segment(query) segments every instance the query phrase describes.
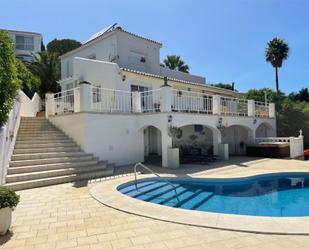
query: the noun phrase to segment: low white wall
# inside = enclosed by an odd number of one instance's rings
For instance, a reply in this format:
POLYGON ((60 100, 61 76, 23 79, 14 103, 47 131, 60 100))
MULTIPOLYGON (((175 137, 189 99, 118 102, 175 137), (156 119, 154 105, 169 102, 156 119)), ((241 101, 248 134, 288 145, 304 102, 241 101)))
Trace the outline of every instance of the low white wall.
POLYGON ((37 93, 36 92, 31 100, 23 91, 19 91, 18 96, 20 97, 18 97, 21 104, 20 111, 20 115, 24 117, 35 117, 37 113, 38 112, 40 111, 41 101, 41 99, 37 93))
POLYGON ((10 113, 9 114, 8 119, 6 123, 3 127, 0 127, 0 185, 5 183, 5 179, 7 172, 7 167, 8 169, 10 159, 13 152, 14 147, 18 130, 19 129, 20 119, 21 118, 20 113, 20 102, 16 100, 15 99, 13 107, 10 113))

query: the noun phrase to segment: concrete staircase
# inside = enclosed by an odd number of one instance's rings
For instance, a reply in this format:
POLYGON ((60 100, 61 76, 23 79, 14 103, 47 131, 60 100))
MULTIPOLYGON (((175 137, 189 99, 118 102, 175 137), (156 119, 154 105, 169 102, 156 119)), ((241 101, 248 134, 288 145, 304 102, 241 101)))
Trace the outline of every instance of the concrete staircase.
POLYGON ((43 117, 39 117, 33 118, 26 117, 22 118, 17 136, 13 154, 8 169, 5 185, 15 190, 18 190, 70 182, 81 180, 104 177, 113 174, 113 166, 104 161, 100 161, 91 154, 84 153, 79 146, 70 138, 60 130, 51 124, 48 120, 43 117))

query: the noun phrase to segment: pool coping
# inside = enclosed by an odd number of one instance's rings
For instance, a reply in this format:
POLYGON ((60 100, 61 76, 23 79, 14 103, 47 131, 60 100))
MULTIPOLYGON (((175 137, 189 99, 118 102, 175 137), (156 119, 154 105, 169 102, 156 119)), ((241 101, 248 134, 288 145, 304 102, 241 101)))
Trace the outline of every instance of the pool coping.
MULTIPOLYGON (((109 207, 131 214, 163 221, 186 225, 226 230, 244 232, 267 234, 298 235, 309 235, 309 217, 272 217, 256 216, 240 215, 188 210, 179 208, 175 208, 139 200, 123 194, 116 189, 120 185, 128 182, 134 180, 134 176, 127 176, 100 183, 90 189, 90 195, 99 202, 109 207)), ((187 180, 189 179, 208 180, 212 181, 219 180, 243 180, 258 176, 266 176, 274 174, 278 175, 279 172, 269 172, 271 173, 253 174, 228 178, 226 177, 201 177, 197 176, 191 177, 180 177, 168 175, 161 175, 162 177, 183 179, 187 180)), ((294 171, 292 172, 280 172, 282 174, 290 173, 301 174, 308 174, 308 172, 294 171)), ((154 178, 147 175, 139 175, 138 179, 149 179, 154 178)))

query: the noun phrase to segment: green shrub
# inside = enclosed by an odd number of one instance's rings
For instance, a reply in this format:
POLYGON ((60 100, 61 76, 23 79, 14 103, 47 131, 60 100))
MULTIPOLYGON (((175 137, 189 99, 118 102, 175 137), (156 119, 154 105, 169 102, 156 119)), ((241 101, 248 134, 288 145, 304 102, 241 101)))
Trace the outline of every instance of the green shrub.
POLYGON ((7 207, 12 208, 16 207, 19 202, 20 198, 14 191, 7 187, 0 186, 0 210, 1 208, 5 208, 7 207))
POLYGON ((7 32, 3 31, 0 31, 0 127, 5 124, 9 113, 12 107, 14 99, 16 95, 17 91, 20 87, 20 81, 18 80, 15 59, 15 52, 14 45, 7 32))

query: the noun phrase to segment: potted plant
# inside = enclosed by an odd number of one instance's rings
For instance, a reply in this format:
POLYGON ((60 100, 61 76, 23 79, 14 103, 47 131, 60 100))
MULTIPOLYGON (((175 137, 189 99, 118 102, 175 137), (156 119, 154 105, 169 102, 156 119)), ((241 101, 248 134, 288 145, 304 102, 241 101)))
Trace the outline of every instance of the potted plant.
POLYGON ((0 235, 2 235, 6 234, 11 224, 12 212, 12 210, 16 207, 19 202, 20 197, 14 192, 14 191, 7 187, 0 186, 0 235))

